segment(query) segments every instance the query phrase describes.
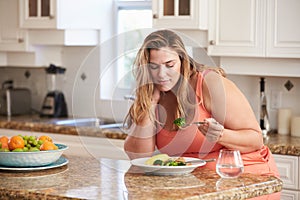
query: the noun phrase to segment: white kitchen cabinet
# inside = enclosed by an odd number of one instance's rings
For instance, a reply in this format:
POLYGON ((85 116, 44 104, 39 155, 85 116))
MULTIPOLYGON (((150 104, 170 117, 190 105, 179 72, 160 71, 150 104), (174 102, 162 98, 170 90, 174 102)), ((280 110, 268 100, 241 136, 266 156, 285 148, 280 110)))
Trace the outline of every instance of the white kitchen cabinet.
POLYGON ((267 36, 266 43, 267 41, 267 46, 266 57, 277 57, 296 58, 300 58, 300 28, 299 24, 300 14, 300 0, 268 0, 267 12, 268 14, 267 19, 268 23, 267 24, 267 36))
POLYGON ((99 44, 100 40, 100 29, 101 25, 99 22, 103 18, 101 8, 105 7, 100 3, 104 3, 97 0, 23 0, 19 0, 20 22, 20 27, 31 30, 28 31, 29 37, 29 43, 33 45, 53 45, 76 46, 95 46, 99 44))
POLYGON ((300 58, 300 27, 298 21, 300 18, 300 1, 296 0, 246 0, 242 1, 236 0, 229 0, 225 1, 217 0, 211 0, 209 6, 209 17, 210 19, 208 31, 209 44, 208 49, 208 54, 218 56, 236 56, 257 57, 300 58))
POLYGON ((294 156, 284 155, 273 154, 281 179, 283 182, 283 189, 281 193, 281 200, 298 200, 300 196, 300 181, 299 177, 300 171, 299 167, 300 165, 300 160, 298 156, 294 156))
POLYGON ((26 51, 28 48, 28 35, 26 30, 22 30, 19 26, 18 11, 18 1, 16 0, 1 0, 0 3, 0 51, 7 52, 26 51))
POLYGON ((209 20, 208 37, 209 41, 208 52, 209 55, 226 56, 262 56, 264 49, 263 41, 264 41, 263 35, 264 31, 263 10, 265 1, 261 0, 246 0, 242 1, 236 0, 229 0, 225 1, 217 0, 211 0, 209 3, 209 20))
POLYGON ((281 192, 281 195, 280 200, 299 200, 300 198, 300 192, 298 191, 287 190, 283 189, 281 192))
POLYGON ((91 30, 86 29, 78 30, 71 29, 61 30, 47 30, 41 29, 39 30, 33 29, 28 31, 29 37, 29 43, 32 45, 42 45, 49 46, 53 45, 74 46, 97 46, 100 42, 100 30, 95 30, 97 29, 91 30))
POLYGON ((20 21, 20 25, 22 28, 41 29, 100 29, 99 24, 101 10, 100 11, 102 1, 96 0, 19 0, 20 21))
POLYGON ((27 31, 19 30, 21 29, 11 27, 9 28, 2 28, 1 26, 0 31, 0 51, 7 52, 26 51, 28 50, 28 36, 27 31))
POLYGON ((153 22, 153 27, 158 28, 163 28, 184 29, 198 29, 207 30, 208 22, 208 0, 152 0, 153 22))

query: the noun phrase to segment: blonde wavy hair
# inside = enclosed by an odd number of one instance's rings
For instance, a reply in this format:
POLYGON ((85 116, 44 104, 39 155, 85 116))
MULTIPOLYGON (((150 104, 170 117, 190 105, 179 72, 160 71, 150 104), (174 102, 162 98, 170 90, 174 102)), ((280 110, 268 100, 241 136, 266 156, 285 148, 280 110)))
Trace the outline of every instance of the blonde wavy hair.
POLYGON ((189 81, 190 77, 198 71, 203 71, 207 69, 211 69, 225 76, 224 71, 220 68, 212 67, 208 67, 201 64, 196 63, 188 54, 186 50, 183 42, 179 36, 174 32, 170 30, 159 30, 154 32, 153 32, 146 37, 142 45, 137 54, 134 64, 134 70, 133 70, 136 83, 135 100, 131 106, 125 120, 129 128, 132 123, 139 124, 146 116, 150 117, 151 121, 155 122, 155 113, 151 112, 151 100, 155 85, 154 84, 151 77, 149 72, 148 65, 150 61, 150 50, 153 49, 157 50, 166 47, 171 49, 176 52, 179 56, 181 63, 181 70, 180 68, 181 77, 178 82, 178 89, 174 91, 177 98, 178 105, 176 113, 176 117, 186 117, 189 109, 195 103, 190 99, 188 94, 190 90, 189 81))

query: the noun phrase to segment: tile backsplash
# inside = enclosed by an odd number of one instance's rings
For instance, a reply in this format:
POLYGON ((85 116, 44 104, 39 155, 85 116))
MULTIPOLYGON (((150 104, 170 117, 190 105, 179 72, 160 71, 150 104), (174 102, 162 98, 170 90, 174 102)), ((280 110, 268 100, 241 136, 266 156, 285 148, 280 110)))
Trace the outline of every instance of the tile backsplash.
MULTIPOLYGON (((299 91, 300 83, 300 78, 278 77, 265 77, 265 92, 267 100, 267 107, 269 116, 270 124, 271 129, 277 129, 277 116, 279 108, 292 108, 292 116, 300 116, 300 89, 299 91), (286 86, 288 81, 293 84, 293 86, 289 91, 286 86)), ((260 77, 256 76, 234 75, 228 75, 228 78, 232 80, 241 90, 244 94, 250 103, 258 119, 259 119, 260 107, 260 77)))
POLYGON ((14 86, 14 88, 26 88, 30 89, 32 98, 31 100, 32 102, 32 109, 38 111, 40 110, 43 102, 44 97, 46 96, 47 90, 46 73, 44 68, 28 68, 6 67, 0 67, 0 78, 1 88, 3 82, 9 80, 13 80, 14 86))

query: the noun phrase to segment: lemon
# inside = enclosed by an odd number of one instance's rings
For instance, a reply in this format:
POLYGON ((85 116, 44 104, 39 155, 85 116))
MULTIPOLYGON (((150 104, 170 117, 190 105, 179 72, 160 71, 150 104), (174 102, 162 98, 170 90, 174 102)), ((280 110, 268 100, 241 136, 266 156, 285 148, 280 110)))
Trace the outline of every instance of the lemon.
POLYGON ((146 160, 145 164, 149 165, 153 165, 156 160, 160 160, 164 162, 168 160, 169 159, 171 158, 166 154, 159 154, 152 156, 152 157, 147 160, 146 160))

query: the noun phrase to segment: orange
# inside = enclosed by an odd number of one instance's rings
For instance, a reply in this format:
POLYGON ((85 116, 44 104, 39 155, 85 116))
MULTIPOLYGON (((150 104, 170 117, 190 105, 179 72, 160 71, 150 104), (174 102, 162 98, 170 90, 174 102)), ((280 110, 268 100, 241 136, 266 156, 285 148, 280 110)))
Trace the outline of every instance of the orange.
POLYGON ((42 151, 51 150, 57 150, 58 148, 55 144, 51 142, 46 140, 47 141, 43 141, 45 142, 40 146, 40 150, 42 151))
POLYGON ((8 149, 8 144, 9 138, 6 136, 2 136, 1 138, 0 136, 0 141, 2 145, 1 148, 4 149, 8 149))
POLYGON ((9 150, 13 150, 19 148, 23 149, 25 145, 24 139, 21 136, 17 135, 16 136, 12 136, 9 141, 8 144, 9 150))
POLYGON ((41 140, 45 142, 46 141, 53 142, 52 138, 49 136, 43 135, 39 137, 39 140, 41 140))

